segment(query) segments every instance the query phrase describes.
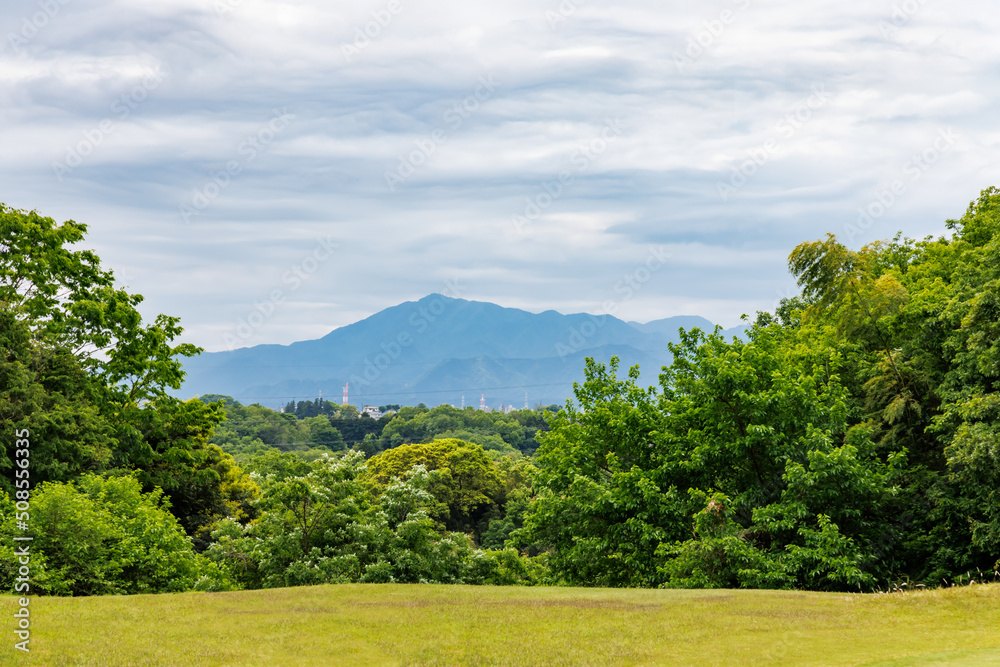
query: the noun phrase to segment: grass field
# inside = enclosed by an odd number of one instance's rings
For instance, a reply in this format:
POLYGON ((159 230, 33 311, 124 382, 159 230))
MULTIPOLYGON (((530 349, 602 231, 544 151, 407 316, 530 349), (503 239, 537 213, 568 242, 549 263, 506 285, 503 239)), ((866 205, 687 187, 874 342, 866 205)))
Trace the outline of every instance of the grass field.
POLYGON ((86 598, 32 598, 31 603, 31 653, 27 656, 13 648, 15 597, 0 597, 5 629, 0 663, 46 665, 571 665, 730 664, 914 665, 931 664, 1000 665, 1000 583, 900 594, 864 595, 761 591, 703 591, 482 587, 422 585, 343 585, 228 593, 86 598))

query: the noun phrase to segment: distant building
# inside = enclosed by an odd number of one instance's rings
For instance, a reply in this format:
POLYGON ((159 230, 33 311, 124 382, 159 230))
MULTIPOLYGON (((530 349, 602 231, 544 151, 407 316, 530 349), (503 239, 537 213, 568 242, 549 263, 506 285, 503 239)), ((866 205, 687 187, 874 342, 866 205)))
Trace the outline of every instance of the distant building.
POLYGON ((375 420, 380 419, 383 415, 379 408, 375 406, 369 406, 367 405, 362 408, 361 415, 365 415, 375 420))

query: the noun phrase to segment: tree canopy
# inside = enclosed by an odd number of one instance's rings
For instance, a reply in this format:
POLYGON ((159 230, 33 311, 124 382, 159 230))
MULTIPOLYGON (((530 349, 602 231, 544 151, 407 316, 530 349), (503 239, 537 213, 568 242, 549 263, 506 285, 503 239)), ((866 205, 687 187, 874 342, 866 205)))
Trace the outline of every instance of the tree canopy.
MULTIPOLYGON (((558 414, 527 410, 504 414, 446 407, 405 406, 375 422, 327 401, 292 402, 283 413, 216 395, 183 401, 169 395, 183 377, 181 358, 199 350, 173 341, 182 333, 177 319, 161 315, 145 324, 136 309, 142 298, 119 288, 93 252, 79 249, 87 227, 0 206, 0 532, 7 546, 22 527, 15 503, 30 495, 33 583, 37 592, 72 595, 270 587, 341 582, 555 583, 594 586, 785 588, 852 591, 980 580, 1000 566, 1000 193, 989 187, 940 238, 894 238, 851 249, 832 235, 793 248, 787 264, 803 291, 753 320, 743 340, 697 329, 682 331, 656 386, 640 386, 638 369, 587 360, 583 380, 558 414), (30 487, 14 467, 15 431, 31 433, 30 487)), ((0 587, 12 587, 18 562, 11 547, 0 545, 0 587)))
POLYGON ((576 404, 568 403, 541 439, 536 498, 522 528, 511 535, 519 546, 548 552, 553 574, 570 583, 586 585, 772 587, 860 590, 902 582, 937 585, 1000 569, 1000 262, 1000 189, 988 188, 958 220, 947 221, 951 237, 878 241, 852 251, 832 235, 794 248, 788 266, 802 288, 801 296, 783 302, 775 313, 759 313, 746 342, 696 330, 683 332, 658 387, 639 388, 637 368, 619 379, 616 359, 607 366, 588 361, 585 382, 575 387, 576 404))
POLYGON ((172 344, 181 331, 177 317, 157 316, 152 324, 145 324, 136 307, 143 299, 116 286, 113 272, 102 267, 94 251, 80 249, 87 227, 71 220, 60 224, 50 218, 0 205, 0 378, 0 412, 4 426, 4 446, 0 456, 1 481, 8 494, 14 487, 13 431, 25 430, 32 434, 31 484, 73 481, 86 474, 133 474, 147 494, 161 488, 171 500, 169 507, 189 535, 196 535, 256 494, 252 484, 239 480, 242 474, 227 455, 207 443, 213 428, 223 417, 222 408, 197 401, 181 401, 168 393, 179 387, 183 376, 181 358, 201 351, 188 343, 172 344))

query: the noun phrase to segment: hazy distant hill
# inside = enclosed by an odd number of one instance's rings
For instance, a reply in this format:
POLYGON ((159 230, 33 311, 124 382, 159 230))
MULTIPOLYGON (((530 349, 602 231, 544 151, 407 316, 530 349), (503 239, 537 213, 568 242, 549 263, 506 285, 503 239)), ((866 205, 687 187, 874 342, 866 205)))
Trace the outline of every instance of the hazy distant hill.
MULTIPOLYGON (((551 310, 537 314, 489 303, 464 300, 433 294, 418 301, 391 307, 353 324, 336 329, 320 339, 283 345, 263 345, 226 352, 206 353, 184 364, 189 377, 179 393, 183 397, 212 393, 230 394, 240 401, 278 407, 292 400, 314 399, 321 390, 324 397, 339 403, 343 385, 350 381, 350 402, 356 405, 393 403, 438 405, 442 403, 478 405, 482 393, 492 408, 505 403, 523 407, 526 391, 528 404, 563 403, 572 393, 572 382, 581 380, 585 356, 604 361, 617 354, 625 367, 639 363, 646 383, 655 383, 661 366, 669 362, 668 342, 678 341, 677 328, 698 326, 710 330, 714 326, 703 318, 691 316, 672 317, 643 324, 587 314, 564 315, 551 310)), ((727 336, 740 333, 744 326, 727 332, 727 336)))
POLYGON ((676 339, 678 328, 690 329, 696 327, 710 331, 714 328, 714 324, 705 318, 697 316, 675 316, 667 318, 656 320, 647 323, 629 322, 627 323, 642 332, 649 333, 661 333, 676 339))

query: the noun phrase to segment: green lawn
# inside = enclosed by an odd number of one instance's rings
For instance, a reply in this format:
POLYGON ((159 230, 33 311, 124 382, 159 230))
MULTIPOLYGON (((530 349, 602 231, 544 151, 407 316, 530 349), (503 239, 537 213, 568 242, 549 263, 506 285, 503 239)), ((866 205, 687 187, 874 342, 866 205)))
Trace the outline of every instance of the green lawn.
POLYGON ((498 665, 744 664, 901 665, 934 664, 1000 665, 1000 583, 891 595, 868 595, 759 591, 704 591, 483 587, 426 585, 342 585, 230 593, 84 598, 32 598, 32 651, 28 657, 13 649, 15 597, 0 597, 6 625, 0 663, 50 665, 362 665, 453 664, 498 665))

